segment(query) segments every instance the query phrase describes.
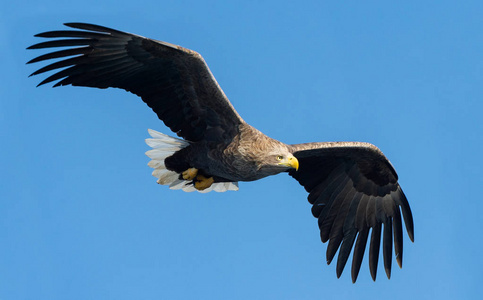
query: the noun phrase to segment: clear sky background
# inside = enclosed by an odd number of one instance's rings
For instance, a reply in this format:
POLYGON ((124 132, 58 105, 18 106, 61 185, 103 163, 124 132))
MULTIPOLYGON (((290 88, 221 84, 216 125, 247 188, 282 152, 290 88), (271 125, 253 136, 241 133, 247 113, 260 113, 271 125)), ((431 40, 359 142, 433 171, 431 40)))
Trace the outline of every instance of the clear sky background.
POLYGON ((406 1, 392 4, 387 1, 241 1, 237 3, 226 1, 37 1, 5 1, 0 12, 0 82, 0 299, 378 299, 480 299, 483 276, 482 241, 482 176, 483 50, 483 1, 406 1), (44 52, 24 49, 42 40, 32 36, 43 31, 63 29, 62 22, 90 22, 177 44, 201 52, 229 99, 245 120, 266 134, 287 143, 322 141, 367 141, 379 146, 396 168, 402 186, 410 202, 415 222, 415 243, 410 243, 405 232, 403 270, 394 263, 391 281, 386 279, 381 262, 375 284, 369 276, 367 253, 356 285, 351 283, 349 268, 337 280, 334 265, 325 265, 326 244, 321 244, 316 220, 312 217, 304 189, 285 173, 253 183, 241 183, 239 192, 199 194, 173 191, 156 183, 145 155, 148 128, 171 133, 137 97, 124 91, 66 87, 34 87, 46 76, 26 77, 43 64, 28 65, 24 63, 44 52))

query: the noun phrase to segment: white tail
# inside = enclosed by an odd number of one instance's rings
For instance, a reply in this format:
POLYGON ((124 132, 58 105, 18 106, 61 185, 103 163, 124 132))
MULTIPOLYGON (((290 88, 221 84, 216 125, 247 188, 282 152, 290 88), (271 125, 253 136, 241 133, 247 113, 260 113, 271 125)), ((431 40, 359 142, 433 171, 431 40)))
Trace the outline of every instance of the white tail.
MULTIPOLYGON (((147 165, 155 169, 151 174, 158 179, 157 183, 164 185, 168 185, 170 189, 175 189, 173 190, 181 189, 186 192, 190 192, 197 191, 191 181, 179 179, 179 174, 169 170, 165 167, 164 160, 178 151, 188 146, 190 142, 177 138, 171 137, 169 136, 148 128, 148 132, 152 137, 145 140, 148 145, 154 149, 146 151, 146 155, 152 159, 147 165)), ((238 190, 238 182, 220 182, 212 184, 209 188, 203 190, 197 190, 202 193, 206 193, 213 190, 217 192, 224 192, 228 190, 238 190)))

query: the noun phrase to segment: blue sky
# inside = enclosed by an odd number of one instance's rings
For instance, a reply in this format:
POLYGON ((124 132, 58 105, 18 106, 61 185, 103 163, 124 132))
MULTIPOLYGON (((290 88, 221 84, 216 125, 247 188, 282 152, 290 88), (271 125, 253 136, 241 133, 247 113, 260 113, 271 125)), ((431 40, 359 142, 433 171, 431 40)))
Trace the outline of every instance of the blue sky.
POLYGON ((84 1, 73 4, 65 1, 20 1, 6 2, 0 12, 1 53, 0 146, 0 299, 336 299, 371 299, 389 296, 393 299, 476 299, 481 294, 478 285, 483 278, 481 196, 482 176, 483 48, 481 15, 483 11, 482 1, 406 1, 402 3, 342 1, 245 1, 238 3, 203 1, 84 1), (376 283, 372 282, 365 257, 357 283, 352 285, 348 268, 337 280, 334 265, 324 263, 326 246, 320 242, 316 219, 312 217, 304 189, 288 176, 280 175, 253 183, 241 183, 239 192, 199 194, 173 191, 157 184, 147 164, 147 128, 171 133, 137 97, 124 91, 66 87, 61 88, 35 87, 42 77, 27 78, 38 66, 24 63, 42 52, 24 50, 27 46, 40 41, 33 34, 62 28, 62 22, 90 22, 177 44, 200 52, 242 118, 266 134, 287 143, 322 141, 367 141, 379 146, 396 168, 402 186, 410 202, 415 222, 415 244, 405 236, 403 269, 394 264, 391 281, 386 279, 380 263, 376 283))

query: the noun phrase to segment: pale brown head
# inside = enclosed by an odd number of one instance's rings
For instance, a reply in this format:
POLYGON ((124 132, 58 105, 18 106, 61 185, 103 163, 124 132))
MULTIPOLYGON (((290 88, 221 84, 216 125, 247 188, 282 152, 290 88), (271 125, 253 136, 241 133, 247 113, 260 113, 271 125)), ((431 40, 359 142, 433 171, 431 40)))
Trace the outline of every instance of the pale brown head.
POLYGON ((282 143, 275 140, 271 140, 267 146, 271 149, 268 151, 258 153, 260 154, 257 158, 257 164, 259 172, 263 172, 264 174, 271 175, 286 171, 292 169, 298 170, 299 166, 299 163, 296 157, 291 153, 286 145, 282 143))

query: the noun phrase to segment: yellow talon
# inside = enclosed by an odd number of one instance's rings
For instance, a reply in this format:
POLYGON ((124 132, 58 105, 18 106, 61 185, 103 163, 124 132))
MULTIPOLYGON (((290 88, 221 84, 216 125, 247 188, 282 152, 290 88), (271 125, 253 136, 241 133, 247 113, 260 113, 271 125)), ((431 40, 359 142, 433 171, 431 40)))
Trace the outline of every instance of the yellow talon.
POLYGON ((192 180, 197 176, 198 170, 199 169, 194 168, 190 168, 183 172, 182 171, 182 175, 183 179, 188 180, 192 180))
POLYGON ((202 175, 198 175, 194 184, 196 189, 201 190, 205 190, 205 189, 210 187, 214 182, 214 181, 213 177, 206 178, 206 177, 202 175))

